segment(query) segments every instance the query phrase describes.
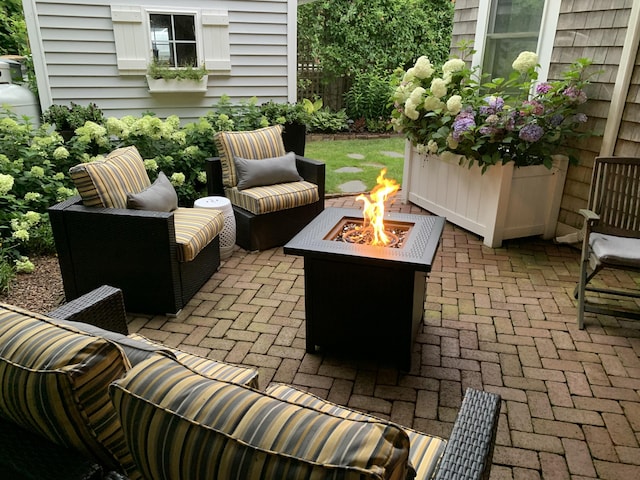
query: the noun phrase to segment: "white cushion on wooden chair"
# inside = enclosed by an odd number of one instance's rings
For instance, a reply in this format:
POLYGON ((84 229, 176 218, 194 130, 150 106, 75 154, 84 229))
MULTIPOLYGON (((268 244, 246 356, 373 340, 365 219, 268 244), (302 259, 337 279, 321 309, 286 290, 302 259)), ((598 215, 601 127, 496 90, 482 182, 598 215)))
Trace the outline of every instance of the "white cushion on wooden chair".
POLYGON ((636 238, 622 237, 597 233, 592 233, 589 237, 590 246, 594 255, 599 263, 612 264, 621 266, 634 267, 640 268, 640 239, 636 238))

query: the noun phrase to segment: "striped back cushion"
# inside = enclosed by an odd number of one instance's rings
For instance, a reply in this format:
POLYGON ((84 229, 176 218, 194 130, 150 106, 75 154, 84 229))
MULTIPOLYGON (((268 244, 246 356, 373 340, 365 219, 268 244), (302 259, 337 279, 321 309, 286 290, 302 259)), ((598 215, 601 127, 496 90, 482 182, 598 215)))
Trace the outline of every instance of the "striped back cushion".
POLYGON ((214 142, 217 148, 221 161, 223 185, 228 188, 235 187, 238 182, 234 161, 234 157, 257 160, 274 157, 280 157, 286 154, 282 136, 282 125, 276 125, 251 131, 237 131, 217 132, 214 136, 214 142))
POLYGON ((238 206, 257 215, 273 212, 310 204, 319 200, 319 194, 317 185, 306 181, 300 181, 298 182, 291 182, 274 185, 256 187, 240 190, 236 187, 226 190, 226 195, 233 204, 238 206))
POLYGON ((254 369, 220 362, 159 344, 139 334, 133 333, 127 336, 134 340, 148 344, 151 347, 170 350, 178 362, 189 367, 204 376, 214 379, 221 380, 233 383, 248 385, 254 388, 258 388, 258 371, 254 369))
MULTIPOLYGON (((410 440, 409 465, 414 471, 415 479, 428 479, 433 477, 445 449, 447 443, 444 439, 428 435, 402 426, 410 440)), ((344 418, 364 420, 374 418, 370 415, 364 414, 327 401, 314 395, 284 384, 272 384, 266 389, 267 393, 275 397, 298 404, 308 406, 344 418)))
POLYGON ((177 253, 179 261, 184 262, 193 260, 203 248, 207 246, 222 230, 224 226, 224 215, 221 211, 212 209, 179 207, 174 212, 174 220, 176 241, 179 247, 177 253))
POLYGON ((170 359, 157 357, 136 366, 123 378, 113 383, 110 390, 114 404, 119 413, 129 447, 144 476, 155 480, 172 479, 277 479, 322 478, 363 480, 370 479, 406 480, 409 439, 401 429, 387 422, 348 420, 277 399, 249 387, 206 378, 170 359))
POLYGON ((149 187, 151 183, 144 166, 143 160, 135 146, 129 146, 112 151, 104 160, 98 160, 73 166, 69 171, 71 177, 86 207, 127 208, 127 193, 136 194, 149 187))
POLYGON ((117 469, 122 466, 131 478, 140 478, 126 445, 118 417, 109 398, 108 385, 114 380, 122 377, 131 366, 117 345, 104 339, 85 334, 71 327, 56 325, 54 321, 12 306, 0 304, 0 416, 65 447, 73 448, 104 465, 117 469))

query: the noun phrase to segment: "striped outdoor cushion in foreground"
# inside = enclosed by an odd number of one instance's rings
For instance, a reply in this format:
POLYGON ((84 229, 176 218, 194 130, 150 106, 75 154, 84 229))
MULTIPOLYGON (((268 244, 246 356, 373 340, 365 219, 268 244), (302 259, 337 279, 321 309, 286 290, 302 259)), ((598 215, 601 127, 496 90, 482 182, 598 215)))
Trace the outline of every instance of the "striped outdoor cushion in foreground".
POLYGON ((393 424, 373 419, 347 419, 273 397, 249 387, 207 378, 167 357, 158 356, 147 360, 132 368, 126 376, 112 384, 110 391, 116 409, 119 413, 126 439, 135 461, 145 477, 158 480, 179 478, 183 480, 209 478, 219 480, 233 479, 254 480, 318 478, 360 480, 375 479, 406 480, 408 473, 409 438, 404 431, 393 424))
POLYGON ((69 326, 58 326, 55 321, 13 306, 0 304, 0 416, 67 448, 73 448, 103 465, 118 469, 122 465, 132 480, 140 478, 125 443, 119 420, 108 395, 108 385, 114 380, 121 377, 130 366, 121 349, 110 341, 83 333, 69 326))

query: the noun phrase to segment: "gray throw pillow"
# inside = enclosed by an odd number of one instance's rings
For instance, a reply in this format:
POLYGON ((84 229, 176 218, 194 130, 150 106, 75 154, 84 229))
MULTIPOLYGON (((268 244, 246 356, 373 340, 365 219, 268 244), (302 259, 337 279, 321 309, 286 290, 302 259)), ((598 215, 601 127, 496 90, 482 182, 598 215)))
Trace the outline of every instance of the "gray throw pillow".
POLYGON ((176 190, 163 172, 160 172, 155 182, 149 187, 137 194, 127 193, 127 207, 132 209, 143 210, 169 212, 176 209, 178 200, 176 190))
POLYGON ((290 152, 283 156, 267 158, 256 160, 234 157, 234 161, 238 179, 237 188, 240 190, 258 186, 264 186, 282 183, 298 181, 303 180, 297 171, 294 151, 290 152))

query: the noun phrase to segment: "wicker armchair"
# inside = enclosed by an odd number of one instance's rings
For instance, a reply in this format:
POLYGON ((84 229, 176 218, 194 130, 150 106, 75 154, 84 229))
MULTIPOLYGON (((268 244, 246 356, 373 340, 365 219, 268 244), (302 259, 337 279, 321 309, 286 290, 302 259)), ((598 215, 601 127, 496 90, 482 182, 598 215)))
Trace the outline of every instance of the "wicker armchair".
POLYGON ((103 176, 110 181, 95 181, 91 188, 85 187, 89 182, 86 175, 80 180, 74 179, 81 196, 75 196, 49 208, 49 214, 62 275, 66 299, 71 300, 106 283, 122 289, 127 311, 152 314, 176 314, 213 274, 220 265, 219 233, 224 225, 223 213, 209 209, 177 208, 167 211, 141 210, 128 207, 126 193, 119 192, 119 204, 114 200, 105 206, 107 196, 116 197, 114 184, 129 193, 133 187, 117 185, 112 179, 119 171, 131 175, 130 161, 146 174, 136 151, 122 150, 102 162, 93 162, 84 168, 112 168, 103 176), (97 194, 95 184, 108 191, 97 194), (109 162, 121 162, 118 171, 109 162))
POLYGON ((236 243, 247 251, 263 250, 283 245, 295 235, 324 209, 325 181, 325 166, 322 162, 295 155, 295 166, 302 181, 284 185, 312 184, 315 191, 315 200, 307 203, 298 203, 290 198, 296 198, 300 192, 292 191, 285 194, 290 197, 285 201, 266 199, 276 185, 249 189, 239 192, 237 187, 238 181, 232 157, 242 156, 246 158, 257 159, 285 154, 285 147, 281 137, 280 125, 250 132, 219 132, 215 138, 221 156, 207 159, 206 166, 208 195, 227 196, 232 204, 236 222, 236 243), (244 198, 250 197, 257 203, 288 203, 282 208, 265 212, 251 211, 246 204, 241 203, 244 198), (267 149, 252 144, 256 138, 268 136, 271 143, 267 149), (224 136, 234 138, 224 144, 224 136))

